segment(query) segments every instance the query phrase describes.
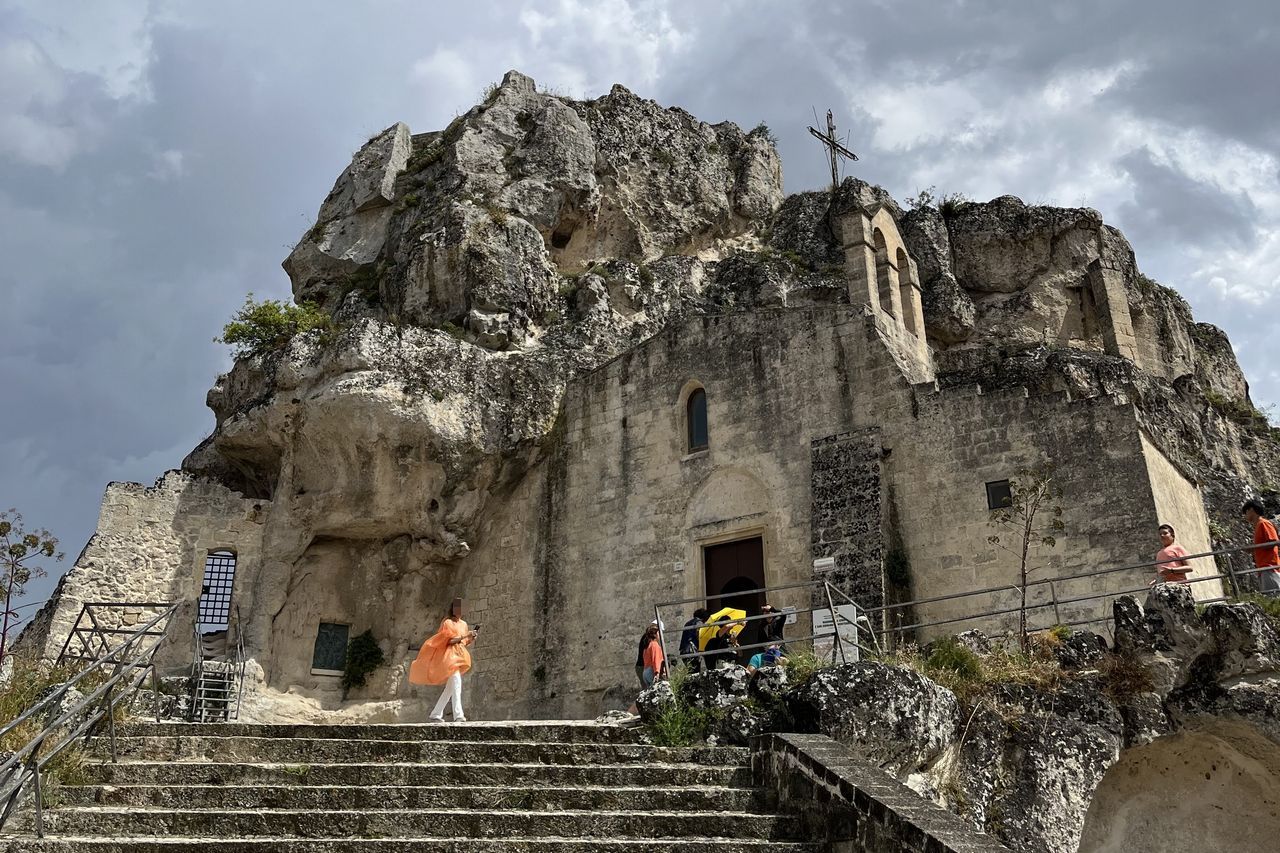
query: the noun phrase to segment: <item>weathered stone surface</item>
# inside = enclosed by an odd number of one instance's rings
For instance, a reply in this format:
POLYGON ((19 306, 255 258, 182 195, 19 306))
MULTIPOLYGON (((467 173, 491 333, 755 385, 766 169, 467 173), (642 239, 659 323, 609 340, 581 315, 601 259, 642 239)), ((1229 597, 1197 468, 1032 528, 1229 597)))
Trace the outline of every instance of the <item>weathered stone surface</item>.
POLYGON ((1114 603, 1116 653, 1138 660, 1152 676, 1154 691, 1161 695, 1185 684, 1198 657, 1212 649, 1212 640, 1196 614, 1194 599, 1186 585, 1174 583, 1162 583, 1152 588, 1143 607, 1130 597, 1121 598, 1114 603))
POLYGON ((1063 668, 1073 670, 1090 668, 1096 665, 1104 656, 1108 648, 1106 638, 1089 631, 1081 631, 1077 630, 1053 647, 1053 654, 1063 668))
POLYGON ((739 703, 730 706, 716 723, 715 732, 721 742, 732 745, 744 746, 749 745, 751 739, 769 729, 773 723, 769 715, 746 704, 739 703))
POLYGON ((641 692, 635 701, 642 721, 650 722, 663 710, 674 705, 677 700, 668 681, 660 680, 641 692))
POLYGON ((959 704, 954 694, 913 671, 871 662, 861 662, 836 666, 821 671, 786 697, 789 712, 801 731, 821 732, 851 746, 868 759, 894 773, 909 772, 929 762, 954 742, 961 721, 959 704))
POLYGON ((681 687, 681 700, 692 707, 708 709, 722 709, 738 704, 747 694, 750 677, 744 667, 733 665, 690 674, 686 678, 681 687))
POLYGON ((785 666, 761 666, 751 677, 749 683, 749 695, 766 703, 775 702, 781 698, 788 688, 788 680, 785 666))
POLYGON ((406 165, 412 150, 409 128, 402 123, 397 123, 368 141, 354 156, 351 164, 338 179, 319 212, 315 225, 301 239, 283 264, 293 283, 295 299, 327 302, 330 294, 326 292, 335 282, 353 275, 361 268, 373 263, 383 251, 392 214, 389 204, 395 200, 395 178, 406 165))

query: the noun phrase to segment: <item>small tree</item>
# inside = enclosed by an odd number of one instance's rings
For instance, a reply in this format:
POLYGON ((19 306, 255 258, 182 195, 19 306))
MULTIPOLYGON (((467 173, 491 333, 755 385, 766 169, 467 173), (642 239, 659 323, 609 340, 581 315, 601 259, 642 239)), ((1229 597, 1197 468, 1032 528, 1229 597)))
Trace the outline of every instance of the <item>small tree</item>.
POLYGON ((32 579, 46 576, 46 572, 38 564, 41 558, 61 561, 65 555, 57 551, 58 541, 47 529, 37 529, 28 531, 25 527, 23 516, 14 509, 0 513, 0 582, 3 586, 3 615, 0 627, 0 664, 8 653, 8 634, 17 614, 12 602, 25 595, 27 583, 32 579))
POLYGON ((222 335, 213 341, 233 346, 236 359, 282 349, 297 335, 317 329, 323 336, 333 329, 332 318, 313 302, 304 302, 300 305, 268 299, 256 303, 251 292, 242 307, 224 327, 222 335))
POLYGON ((988 536, 989 542, 1015 555, 1019 564, 1019 641, 1024 652, 1028 649, 1027 613, 1027 588, 1030 575, 1044 566, 1030 566, 1031 550, 1040 547, 1056 547, 1057 536, 1066 528, 1061 520, 1062 508, 1056 503, 1062 498, 1062 492, 1053 479, 1053 468, 1048 465, 1019 471, 1016 479, 1010 481, 1010 496, 1006 506, 991 511, 990 524, 1006 532, 988 536))

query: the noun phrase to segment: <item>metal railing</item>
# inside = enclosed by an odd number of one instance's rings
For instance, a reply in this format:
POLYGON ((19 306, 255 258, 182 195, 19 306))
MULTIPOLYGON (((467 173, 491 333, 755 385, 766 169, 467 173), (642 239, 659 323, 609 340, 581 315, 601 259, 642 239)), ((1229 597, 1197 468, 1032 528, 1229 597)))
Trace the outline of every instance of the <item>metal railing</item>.
MULTIPOLYGON (((663 608, 685 608, 689 605, 704 606, 707 601, 726 601, 731 598, 760 594, 768 595, 789 590, 807 589, 811 591, 810 600, 818 599, 822 603, 806 607, 788 607, 771 614, 750 615, 717 623, 704 623, 698 628, 706 628, 709 624, 736 625, 796 615, 824 612, 828 614, 830 630, 798 636, 785 637, 781 642, 787 644, 813 643, 816 649, 818 641, 831 640, 831 661, 847 662, 850 656, 857 660, 862 652, 879 654, 879 647, 870 623, 861 607, 840 589, 825 581, 818 580, 744 590, 722 595, 714 595, 663 602, 654 605, 654 617, 659 627, 659 641, 669 661, 698 660, 726 654, 726 650, 681 652, 678 647, 674 655, 668 652, 667 632, 662 616, 663 608), (871 643, 870 647, 862 642, 864 635, 871 643), (837 598, 845 603, 836 605, 837 598)), ((763 642, 736 645, 731 648, 734 654, 775 645, 780 640, 772 639, 763 642)), ((683 611, 678 618, 683 619, 683 611)))
MULTIPOLYGON (((97 661, 117 647, 117 640, 121 637, 130 637, 136 632, 136 628, 125 623, 131 614, 135 619, 147 610, 166 610, 173 606, 168 602, 126 602, 92 602, 84 604, 56 659, 56 666, 62 666, 72 662, 89 663, 97 661)), ((160 636, 164 634, 164 630, 150 632, 145 636, 160 636)))
MULTIPOLYGON (((1035 595, 1042 600, 1028 600, 1024 608, 1020 600, 1014 604, 982 607, 942 618, 917 620, 903 625, 887 625, 887 617, 896 611, 907 612, 919 607, 986 597, 996 598, 1008 592, 1021 600, 1022 588, 1014 583, 884 605, 864 610, 867 616, 882 624, 873 631, 880 635, 881 642, 889 643, 898 636, 907 632, 968 622, 982 622, 1023 611, 1040 619, 1043 611, 1053 609, 1053 621, 1036 627, 1028 626, 1028 631, 1040 631, 1056 625, 1078 626, 1108 622, 1112 618, 1110 614, 1086 618, 1063 618, 1064 607, 1104 601, 1148 591, 1154 582, 1145 580, 1141 585, 1079 595, 1061 595, 1059 589, 1074 582, 1141 570, 1152 570, 1171 561, 1166 559, 1118 566, 1073 574, 1030 580, 1026 585, 1028 596, 1035 595)), ((1280 545, 1278 541, 1190 554, 1179 559, 1188 560, 1227 557, 1221 563, 1226 569, 1207 575, 1192 576, 1181 582, 1190 585, 1227 581, 1234 596, 1241 592, 1240 578, 1273 570, 1269 567, 1240 570, 1232 569, 1230 557, 1269 547, 1280 545)), ((1230 596, 1220 595, 1197 600, 1197 605, 1228 601, 1230 596)))
POLYGON ((211 635, 201 633, 201 624, 198 620, 193 624, 194 650, 191 678, 191 716, 194 721, 207 723, 206 704, 210 697, 204 694, 209 683, 215 681, 208 676, 213 675, 225 677, 225 684, 229 692, 234 682, 235 701, 233 706, 229 695, 218 701, 221 706, 221 715, 226 722, 238 719, 242 700, 247 661, 244 651, 243 636, 240 623, 239 610, 237 605, 234 619, 229 619, 224 634, 229 634, 234 627, 235 635, 234 651, 228 650, 224 643, 221 660, 215 656, 211 658, 209 645, 205 638, 211 635), (211 671, 208 664, 215 664, 215 669, 211 671))
MULTIPOLYGON (((115 727, 116 711, 130 707, 147 675, 151 675, 157 722, 160 716, 160 692, 154 657, 167 635, 178 604, 152 605, 165 608, 161 613, 132 631, 114 648, 103 648, 96 642, 91 648, 101 652, 101 656, 77 658, 88 662, 83 669, 0 730, 1 741, 29 722, 43 720, 42 728, 24 745, 11 754, 0 766, 0 829, 5 825, 24 796, 30 794, 34 805, 36 835, 43 838, 44 830, 41 772, 68 746, 91 735, 106 722, 112 762, 117 761, 115 727), (74 689, 79 697, 67 706, 74 689)), ((98 629, 99 637, 118 636, 125 629, 98 629)), ((97 603, 94 607, 111 606, 97 603)))

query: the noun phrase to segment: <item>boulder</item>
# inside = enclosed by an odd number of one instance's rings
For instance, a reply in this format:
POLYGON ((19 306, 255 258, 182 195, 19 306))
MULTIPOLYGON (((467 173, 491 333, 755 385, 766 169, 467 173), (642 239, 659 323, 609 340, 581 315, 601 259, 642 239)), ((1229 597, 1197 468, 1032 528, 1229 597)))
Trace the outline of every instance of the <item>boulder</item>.
POLYGON ((740 702, 747 695, 750 678, 745 667, 733 665, 690 674, 685 679, 681 686, 680 693, 681 701, 692 707, 706 709, 716 709, 727 708, 740 702))
POLYGON ((1155 692, 1162 696, 1187 683, 1193 666, 1200 656, 1213 650, 1213 641, 1196 613, 1194 598, 1185 584, 1163 583, 1153 587, 1143 607, 1131 596, 1120 597, 1113 604, 1115 648, 1116 653, 1130 658, 1149 671, 1155 692))
POLYGON ((736 704, 727 708, 723 715, 716 721, 714 733, 719 740, 732 745, 745 746, 750 743, 751 738, 770 729, 771 719, 768 714, 747 704, 736 704))
POLYGON ((1222 680, 1280 671, 1280 639, 1273 621, 1254 603, 1238 604, 1215 603, 1207 607, 1202 618, 1212 640, 1214 654, 1213 677, 1222 680))
POLYGON ((1062 669, 1071 670, 1089 669, 1096 666, 1104 657, 1108 649, 1106 638, 1093 632, 1076 630, 1052 647, 1052 651, 1062 669))
POLYGON ((799 731, 823 733, 850 746, 869 759, 895 774, 909 772, 929 762, 955 741, 962 716, 956 695, 915 671, 875 662, 866 661, 825 668, 785 696, 786 705, 799 731))
POLYGON ((672 707, 676 704, 676 698, 668 681, 660 680, 641 692, 635 701, 641 720, 645 722, 650 722, 660 714, 665 708, 672 707))
POLYGON ((775 703, 782 699, 788 687, 787 673, 784 666, 775 665, 761 667, 750 677, 748 689, 750 696, 765 703, 775 703))
POLYGON ((315 224, 300 240, 282 265, 292 281, 295 301, 312 300, 336 306, 334 297, 345 281, 377 260, 386 245, 395 192, 395 178, 404 168, 413 150, 408 126, 398 122, 372 138, 356 152, 351 163, 339 177, 319 211, 315 224))

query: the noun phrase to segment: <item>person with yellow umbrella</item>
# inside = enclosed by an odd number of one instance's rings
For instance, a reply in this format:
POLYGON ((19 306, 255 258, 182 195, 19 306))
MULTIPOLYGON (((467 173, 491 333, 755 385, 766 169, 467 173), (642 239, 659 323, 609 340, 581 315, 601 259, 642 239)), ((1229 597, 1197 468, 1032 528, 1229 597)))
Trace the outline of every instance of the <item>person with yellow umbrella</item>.
POLYGON ((735 663, 737 659, 736 648, 738 644, 738 638, 745 626, 746 612, 740 609, 727 607, 713 613, 708 619, 707 625, 699 630, 699 650, 705 653, 704 659, 709 667, 714 668, 735 663))

